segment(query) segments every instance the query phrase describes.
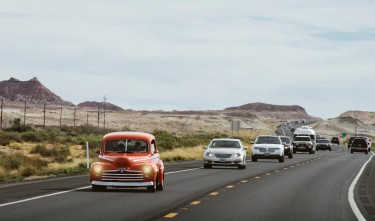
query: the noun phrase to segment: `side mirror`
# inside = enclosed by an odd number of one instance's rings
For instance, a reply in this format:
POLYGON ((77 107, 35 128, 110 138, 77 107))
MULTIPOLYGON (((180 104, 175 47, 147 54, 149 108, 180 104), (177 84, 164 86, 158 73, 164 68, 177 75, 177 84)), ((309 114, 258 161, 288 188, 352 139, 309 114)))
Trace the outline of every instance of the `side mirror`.
POLYGON ((156 149, 154 152, 155 153, 153 154, 158 153, 160 152, 156 149))
POLYGON ((206 149, 208 148, 205 146, 201 148, 206 149))
POLYGON ((100 156, 101 152, 100 150, 96 150, 95 152, 98 156, 99 154, 100 156))
POLYGON ((256 142, 252 141, 251 140, 251 144, 254 144, 256 142))
POLYGON ((282 145, 287 146, 287 143, 286 142, 282 142, 282 145))
POLYGON ((245 147, 242 148, 245 150, 247 150, 249 148, 245 146, 245 147))

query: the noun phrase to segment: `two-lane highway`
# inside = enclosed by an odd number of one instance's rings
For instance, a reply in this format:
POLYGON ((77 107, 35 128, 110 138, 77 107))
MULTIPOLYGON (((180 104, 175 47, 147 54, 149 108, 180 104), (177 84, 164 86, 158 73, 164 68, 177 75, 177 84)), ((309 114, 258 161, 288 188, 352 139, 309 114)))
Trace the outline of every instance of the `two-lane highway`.
POLYGON ((87 176, 82 176, 4 186, 0 187, 0 208, 1 220, 148 220, 163 219, 186 220, 271 220, 276 219, 287 220, 356 220, 349 205, 348 198, 348 189, 353 179, 369 156, 362 154, 351 155, 347 150, 335 147, 333 151, 319 151, 315 154, 295 154, 293 159, 285 159, 285 163, 280 163, 275 160, 259 160, 259 162, 248 162, 246 170, 239 170, 235 168, 224 168, 202 169, 202 162, 196 161, 171 164, 166 165, 165 191, 149 193, 142 189, 109 189, 104 192, 91 192, 87 176))

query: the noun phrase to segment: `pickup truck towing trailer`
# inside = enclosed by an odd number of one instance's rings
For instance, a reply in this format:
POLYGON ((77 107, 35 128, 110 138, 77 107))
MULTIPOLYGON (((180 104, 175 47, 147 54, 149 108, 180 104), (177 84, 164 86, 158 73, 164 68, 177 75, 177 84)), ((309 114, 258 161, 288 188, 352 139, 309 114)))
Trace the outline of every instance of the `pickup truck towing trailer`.
POLYGON ((297 128, 294 133, 293 137, 294 139, 293 144, 294 148, 293 149, 293 153, 296 153, 297 151, 308 152, 311 154, 314 154, 316 149, 316 134, 314 130, 311 127, 307 126, 302 126, 304 127, 297 128), (311 139, 309 139, 305 137, 309 137, 311 139))

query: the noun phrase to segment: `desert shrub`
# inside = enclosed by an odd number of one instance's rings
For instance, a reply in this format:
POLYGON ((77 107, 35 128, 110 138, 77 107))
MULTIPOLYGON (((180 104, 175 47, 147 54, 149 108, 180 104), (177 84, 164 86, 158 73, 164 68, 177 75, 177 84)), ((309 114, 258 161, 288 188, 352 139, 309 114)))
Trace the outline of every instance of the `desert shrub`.
POLYGON ((1 131, 0 134, 0 145, 1 145, 5 146, 10 144, 12 141, 15 142, 20 142, 22 141, 21 136, 21 134, 16 132, 1 131))
POLYGON ((29 165, 38 169, 39 169, 48 165, 48 162, 39 158, 29 157, 21 153, 16 153, 14 154, 4 154, 0 155, 0 166, 6 169, 7 170, 16 170, 20 168, 22 166, 29 165))
POLYGON ((43 139, 39 136, 40 134, 41 133, 29 132, 24 132, 26 133, 22 133, 21 137, 23 141, 30 142, 41 142, 42 140, 43 139))
POLYGON ((30 153, 35 154, 35 153, 39 154, 44 157, 51 157, 55 155, 54 149, 48 149, 45 144, 36 144, 38 145, 34 146, 30 152, 30 153))
POLYGON ((32 131, 35 129, 31 126, 33 125, 28 124, 24 125, 21 124, 21 119, 19 118, 15 118, 14 120, 9 122, 11 125, 12 126, 6 129, 7 131, 24 132, 28 131, 32 131))
POLYGON ((10 149, 11 148, 17 150, 21 150, 22 145, 19 143, 13 143, 15 142, 9 144, 10 149))
POLYGON ((20 174, 24 177, 28 177, 33 175, 36 174, 36 171, 35 167, 34 167, 30 165, 26 165, 26 166, 20 168, 20 174))
POLYGON ((57 162, 62 163, 66 162, 68 161, 68 157, 71 153, 70 151, 70 147, 68 146, 62 146, 55 149, 55 158, 57 162))
POLYGON ((0 181, 7 179, 6 178, 6 174, 7 176, 6 171, 3 167, 2 167, 0 165, 0 181))

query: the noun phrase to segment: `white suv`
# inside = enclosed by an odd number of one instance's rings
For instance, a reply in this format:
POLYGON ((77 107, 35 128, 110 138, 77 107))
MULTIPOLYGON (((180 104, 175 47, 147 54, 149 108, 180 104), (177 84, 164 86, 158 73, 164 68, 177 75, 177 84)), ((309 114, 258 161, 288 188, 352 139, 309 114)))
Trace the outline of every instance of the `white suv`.
POLYGON ((240 169, 246 169, 246 153, 247 147, 243 146, 241 141, 239 139, 223 138, 213 139, 210 143, 208 147, 203 147, 205 150, 203 157, 204 159, 204 168, 212 168, 212 166, 236 166, 240 169))
POLYGON ((282 142, 280 137, 276 136, 269 136, 261 135, 263 136, 258 136, 254 143, 253 141, 252 152, 252 161, 257 163, 257 159, 278 159, 280 163, 281 162, 284 162, 284 146, 282 142))

